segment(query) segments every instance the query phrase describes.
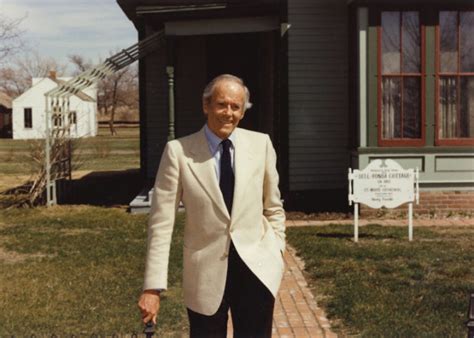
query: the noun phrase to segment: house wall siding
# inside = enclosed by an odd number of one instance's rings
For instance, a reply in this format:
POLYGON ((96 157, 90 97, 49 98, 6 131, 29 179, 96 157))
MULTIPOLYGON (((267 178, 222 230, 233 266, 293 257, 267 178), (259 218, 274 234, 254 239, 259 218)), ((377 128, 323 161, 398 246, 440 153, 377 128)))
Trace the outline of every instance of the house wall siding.
MULTIPOLYGON (((147 168, 146 172, 147 178, 154 178, 157 171, 163 150, 167 142, 168 132, 168 88, 166 70, 166 42, 160 48, 146 57, 144 61, 146 69, 145 78, 146 88, 146 100, 145 104, 146 114, 146 124, 147 128, 146 135, 147 138, 146 143, 147 168)), ((151 35, 153 32, 149 32, 151 35)))
POLYGON ((346 0, 293 0, 288 2, 288 15, 291 28, 288 32, 289 127, 289 191, 297 191, 327 189, 344 189, 347 185, 347 169, 349 165, 348 136, 348 27, 348 12, 346 0))
MULTIPOLYGON (((45 98, 44 94, 58 85, 47 77, 42 79, 35 79, 34 86, 12 101, 12 130, 14 139, 40 139, 45 137, 46 124, 45 109, 45 98), (24 108, 32 108, 32 128, 24 128, 24 108)), ((74 95, 70 97, 70 111, 76 111, 77 116, 75 125, 71 125, 71 137, 92 137, 97 135, 97 102, 83 101, 74 95)), ((92 87, 87 93, 96 99, 96 87, 92 87)))
POLYGON ((176 54, 175 58, 176 92, 176 101, 177 137, 181 137, 198 131, 204 124, 206 120, 202 110, 202 91, 206 85, 206 77, 207 73, 206 66, 206 40, 204 36, 193 36, 191 37, 179 37, 175 44, 175 50, 176 54))

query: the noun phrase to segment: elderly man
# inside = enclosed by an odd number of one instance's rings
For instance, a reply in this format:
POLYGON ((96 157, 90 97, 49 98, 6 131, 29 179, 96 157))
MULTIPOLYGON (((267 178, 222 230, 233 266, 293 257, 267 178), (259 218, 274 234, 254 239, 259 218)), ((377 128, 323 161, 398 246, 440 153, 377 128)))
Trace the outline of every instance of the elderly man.
POLYGON ((144 288, 138 304, 145 323, 152 319, 155 324, 160 302, 160 293, 167 288, 167 275, 170 245, 176 210, 181 200, 186 208, 186 222, 184 234, 183 263, 184 267, 183 276, 184 298, 188 313, 191 337, 226 337, 228 314, 230 308, 235 337, 271 337, 274 302, 282 277, 284 264, 282 256, 285 248, 285 216, 280 197, 275 151, 268 135, 238 128, 238 124, 251 104, 249 91, 241 79, 232 75, 224 74, 213 79, 206 87, 203 94, 203 109, 207 119, 206 125, 197 133, 168 142, 164 150, 156 178, 148 227, 148 244, 144 288))

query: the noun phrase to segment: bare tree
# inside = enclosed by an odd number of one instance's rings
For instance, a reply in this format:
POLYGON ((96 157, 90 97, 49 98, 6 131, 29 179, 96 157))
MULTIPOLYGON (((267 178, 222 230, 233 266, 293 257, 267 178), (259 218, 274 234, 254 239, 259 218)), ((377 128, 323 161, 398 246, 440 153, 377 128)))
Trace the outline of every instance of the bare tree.
POLYGON ((6 67, 4 68, 0 68, 0 91, 2 91, 9 95, 10 97, 14 98, 22 94, 31 84, 31 79, 27 78, 26 79, 20 76, 13 67, 6 67))
POLYGON ((126 107, 129 109, 136 109, 138 106, 138 69, 135 65, 131 65, 101 80, 98 87, 98 101, 99 111, 107 115, 110 115, 109 126, 111 134, 116 136, 117 132, 114 126, 115 115, 118 107, 126 107))
MULTIPOLYGON (((105 78, 98 83, 98 109, 100 113, 109 117, 109 126, 111 135, 116 135, 117 131, 114 126, 117 108, 138 109, 138 69, 135 65, 131 65, 105 78)), ((69 60, 75 68, 75 76, 95 66, 90 60, 87 60, 81 55, 74 54, 69 56, 69 60)))
POLYGON ((20 23, 26 18, 24 17, 12 19, 0 13, 0 64, 4 62, 6 58, 16 53, 21 50, 24 44, 22 37, 24 31, 20 29, 20 23))
POLYGON ((12 97, 16 97, 20 95, 31 86, 33 77, 47 77, 50 71, 56 71, 57 76, 61 76, 66 71, 66 66, 57 62, 54 58, 41 56, 38 52, 33 51, 15 59, 11 64, 0 69, 0 89, 12 97))
MULTIPOLYGON (((7 208, 22 207, 31 207, 45 204, 46 200, 47 172, 45 165, 45 158, 46 154, 43 140, 30 140, 28 144, 29 148, 28 155, 32 165, 32 172, 29 179, 23 184, 13 188, 0 192, 0 205, 7 208)), ((60 180, 71 179, 70 173, 74 170, 77 170, 83 163, 79 149, 82 139, 73 138, 67 137, 67 128, 52 129, 53 137, 50 152, 50 161, 51 165, 50 172, 50 176, 52 180, 60 180)))
POLYGON ((68 55, 68 58, 70 62, 71 62, 75 69, 73 72, 74 76, 78 75, 88 70, 94 66, 94 65, 91 60, 86 60, 83 56, 76 54, 71 54, 73 55, 68 55))

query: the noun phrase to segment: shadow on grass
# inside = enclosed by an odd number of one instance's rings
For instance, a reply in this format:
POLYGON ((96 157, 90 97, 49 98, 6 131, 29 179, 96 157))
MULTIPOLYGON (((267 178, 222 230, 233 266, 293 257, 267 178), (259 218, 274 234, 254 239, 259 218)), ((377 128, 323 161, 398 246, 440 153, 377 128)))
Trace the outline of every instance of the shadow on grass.
POLYGON ((79 179, 75 179, 66 183, 66 187, 67 197, 60 204, 82 204, 98 206, 107 206, 128 205, 137 195, 143 187, 145 182, 140 173, 139 169, 130 169, 121 171, 99 171, 93 172, 79 179))

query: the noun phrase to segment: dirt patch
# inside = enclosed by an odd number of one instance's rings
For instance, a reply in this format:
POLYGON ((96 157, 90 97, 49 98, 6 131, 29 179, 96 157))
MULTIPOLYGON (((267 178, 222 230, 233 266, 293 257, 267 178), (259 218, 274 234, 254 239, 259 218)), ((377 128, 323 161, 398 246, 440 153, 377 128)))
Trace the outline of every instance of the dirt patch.
MULTIPOLYGON (((354 216, 352 213, 324 212, 311 213, 288 211, 286 215, 287 220, 315 220, 319 221, 342 220, 353 220, 354 216)), ((428 214, 419 214, 415 213, 412 217, 416 220, 459 220, 472 219, 474 215, 468 215, 463 212, 451 212, 450 214, 433 216, 428 214)), ((395 214, 385 213, 381 212, 381 214, 362 217, 363 218, 374 222, 382 220, 407 220, 407 216, 406 212, 395 214)))
POLYGON ((81 179, 83 177, 92 173, 92 170, 76 170, 72 172, 72 178, 75 179, 81 179))
POLYGON ((331 212, 309 213, 294 211, 289 211, 291 212, 286 212, 286 218, 289 220, 333 220, 352 219, 354 215, 346 213, 331 212))
POLYGON ((72 236, 84 234, 90 234, 97 235, 101 234, 101 231, 90 229, 62 229, 58 232, 67 236, 72 236))
POLYGON ((24 254, 13 251, 9 251, 5 249, 0 246, 0 262, 3 263, 10 264, 19 263, 24 261, 28 259, 31 259, 47 257, 52 257, 52 255, 42 254, 39 253, 35 254, 24 254))
POLYGON ((23 184, 27 182, 31 177, 30 175, 10 175, 2 174, 0 178, 0 192, 3 191, 14 188, 23 184))

